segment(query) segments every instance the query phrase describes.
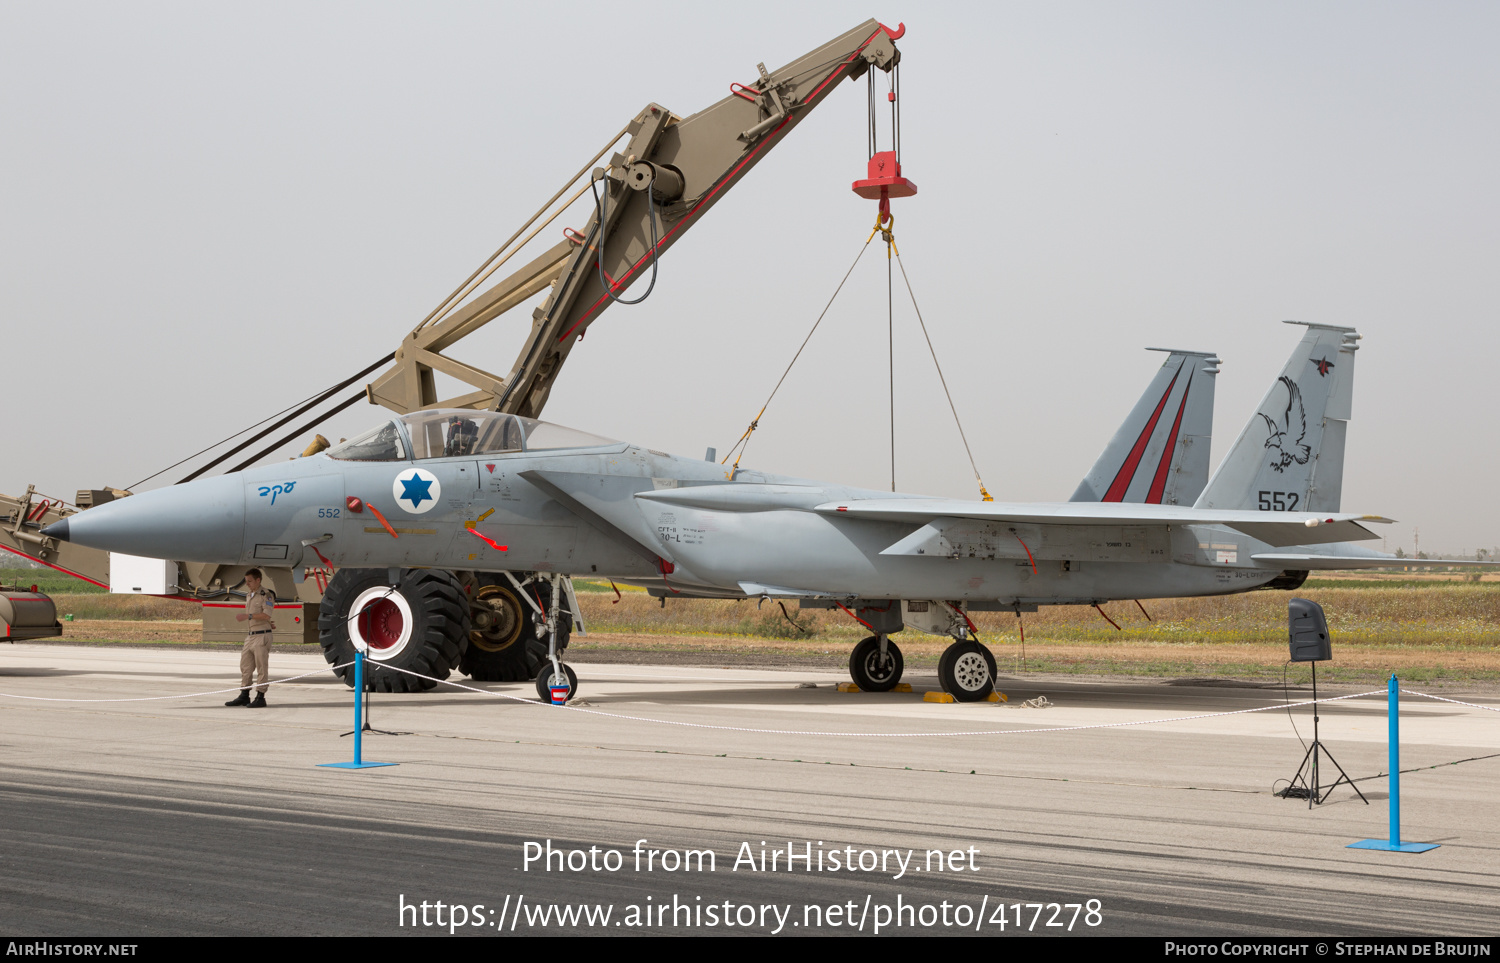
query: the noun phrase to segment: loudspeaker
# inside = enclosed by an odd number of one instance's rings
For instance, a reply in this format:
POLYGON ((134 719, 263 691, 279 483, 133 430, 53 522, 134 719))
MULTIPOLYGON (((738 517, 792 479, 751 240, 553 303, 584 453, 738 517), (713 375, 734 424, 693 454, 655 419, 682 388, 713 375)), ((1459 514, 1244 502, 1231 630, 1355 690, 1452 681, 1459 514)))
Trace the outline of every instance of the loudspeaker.
POLYGON ((1290 659, 1295 662, 1331 660, 1331 639, 1322 607, 1317 603, 1310 600, 1295 598, 1289 601, 1288 612, 1290 659))

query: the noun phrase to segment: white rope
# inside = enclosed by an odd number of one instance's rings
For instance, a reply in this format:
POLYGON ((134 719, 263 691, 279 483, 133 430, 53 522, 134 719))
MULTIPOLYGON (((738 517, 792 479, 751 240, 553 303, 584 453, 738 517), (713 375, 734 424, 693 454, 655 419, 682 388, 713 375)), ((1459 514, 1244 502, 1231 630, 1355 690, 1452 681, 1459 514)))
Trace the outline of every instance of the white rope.
POLYGON ((1401 689, 1400 692, 1407 694, 1474 708, 1500 712, 1500 707, 1480 705, 1447 698, 1426 693, 1418 692, 1413 690, 1401 689))
MULTIPOLYGON (((179 695, 109 699, 73 699, 29 696, 0 692, 0 697, 25 700, 73 703, 113 703, 169 700, 194 698, 240 691, 246 688, 238 685, 233 687, 179 695)), ((286 683, 322 674, 322 669, 301 675, 259 684, 267 686, 286 683)), ((330 672, 353 665, 353 661, 339 665, 330 667, 330 672)), ((258 688, 257 684, 249 688, 258 688)))
MULTIPOLYGON (((936 736, 973 736, 1054 733, 1156 725, 1302 707, 1379 695, 1389 690, 1382 689, 1323 699, 1188 716, 1078 726, 997 730, 977 730, 934 733, 923 732, 866 733, 817 730, 788 730, 717 725, 647 718, 567 705, 560 706, 571 711, 621 720, 699 729, 797 736, 861 736, 879 738, 916 738, 936 736)), ((74 699, 32 696, 0 692, 0 697, 23 700, 68 703, 118 703, 188 699, 239 691, 244 687, 232 687, 178 695, 108 699, 74 699)), ((494 692, 428 676, 395 666, 376 663, 383 668, 454 688, 531 705, 557 707, 543 701, 494 692)), ((1490 711, 1500 711, 1500 707, 1482 705, 1401 688, 1404 694, 1490 711)), ((268 686, 292 682, 322 674, 322 669, 300 675, 263 683, 268 686)), ((354 665, 352 661, 329 667, 331 672, 354 665)))
POLYGON ((859 736, 881 738, 922 738, 936 736, 977 736, 1065 732, 1162 724, 1300 707, 1383 694, 1384 689, 1292 704, 1278 704, 1247 709, 1180 717, 1078 726, 1030 729, 959 731, 953 732, 907 732, 885 733, 786 730, 716 725, 639 717, 568 705, 556 706, 547 702, 488 691, 459 683, 440 680, 388 664, 385 668, 459 689, 507 699, 529 705, 563 708, 578 712, 622 720, 708 730, 799 736, 859 736))

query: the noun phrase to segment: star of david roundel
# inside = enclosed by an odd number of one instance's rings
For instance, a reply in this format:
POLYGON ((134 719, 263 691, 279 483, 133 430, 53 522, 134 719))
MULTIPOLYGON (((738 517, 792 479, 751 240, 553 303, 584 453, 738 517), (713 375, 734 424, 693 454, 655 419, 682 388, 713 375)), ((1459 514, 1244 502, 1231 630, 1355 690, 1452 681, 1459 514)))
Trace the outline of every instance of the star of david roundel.
POLYGON ((441 488, 439 480, 431 473, 422 469, 417 468, 401 472, 394 481, 392 490, 395 501, 408 514, 423 514, 436 506, 441 496, 441 488))

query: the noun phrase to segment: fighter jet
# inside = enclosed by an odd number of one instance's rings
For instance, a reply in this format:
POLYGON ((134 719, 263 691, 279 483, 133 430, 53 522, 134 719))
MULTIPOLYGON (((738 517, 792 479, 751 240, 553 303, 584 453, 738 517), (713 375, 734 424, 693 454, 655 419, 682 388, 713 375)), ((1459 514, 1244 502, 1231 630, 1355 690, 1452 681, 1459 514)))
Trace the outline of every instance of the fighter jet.
POLYGON ((783 599, 843 608, 871 631, 850 654, 851 677, 864 690, 889 690, 902 679, 903 659, 891 636, 906 627, 953 637, 939 664, 940 684, 962 702, 987 698, 996 677, 994 655, 976 638, 970 612, 1034 611, 1037 606, 1225 594, 1261 588, 1295 588, 1325 559, 1390 559, 1345 543, 1377 537, 1365 525, 1388 518, 1340 511, 1342 467, 1358 335, 1348 328, 1308 324, 1305 335, 1220 468, 1203 488, 1216 358, 1200 352, 1174 352, 1070 503, 983 502, 885 492, 745 470, 668 454, 515 415, 463 409, 421 411, 396 417, 319 455, 147 492, 81 512, 47 528, 46 535, 129 554, 224 564, 337 567, 320 612, 320 638, 331 665, 349 662, 356 644, 368 647, 373 663, 415 674, 386 672, 388 688, 424 688, 459 667, 478 678, 495 678, 531 625, 548 650, 536 678, 539 695, 556 685, 576 691, 576 675, 562 661, 569 621, 568 576, 612 578, 676 597, 783 599), (1265 435, 1295 422, 1313 458, 1287 460, 1265 435), (478 573, 465 583, 454 572, 478 573))

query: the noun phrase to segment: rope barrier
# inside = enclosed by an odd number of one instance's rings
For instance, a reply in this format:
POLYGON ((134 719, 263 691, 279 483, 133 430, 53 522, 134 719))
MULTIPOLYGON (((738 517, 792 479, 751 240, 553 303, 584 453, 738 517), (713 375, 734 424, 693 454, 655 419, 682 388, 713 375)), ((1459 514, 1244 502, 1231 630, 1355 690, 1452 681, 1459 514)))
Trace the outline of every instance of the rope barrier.
MULTIPOLYGON (((174 700, 200 697, 241 691, 244 687, 237 685, 232 687, 179 695, 109 699, 70 699, 22 695, 0 692, 0 697, 25 700, 73 703, 112 703, 174 700)), ((322 675, 324 670, 320 669, 313 672, 265 683, 267 686, 291 682, 317 675, 322 675)), ((329 667, 329 671, 335 671, 355 664, 351 661, 338 665, 329 667)))
POLYGON ((1402 688, 1401 692, 1407 694, 1469 707, 1491 711, 1500 712, 1500 707, 1480 705, 1447 698, 1426 693, 1419 692, 1402 688))
MULTIPOLYGON (((819 736, 887 738, 914 738, 1058 733, 1159 725, 1303 707, 1380 695, 1386 690, 1372 690, 1363 692, 1315 700, 1177 717, 1075 726, 995 730, 972 730, 941 732, 844 732, 828 730, 794 730, 718 725, 648 718, 569 705, 560 707, 576 712, 619 720, 697 729, 794 736, 819 736)), ((23 695, 0 692, 0 697, 32 701, 91 704, 179 700, 240 691, 241 687, 237 686, 178 695, 108 699, 74 699, 23 695)), ((547 702, 478 688, 460 683, 436 678, 392 665, 381 665, 385 669, 453 688, 530 705, 556 707, 547 702)), ((1500 707, 1481 705, 1402 688, 1406 694, 1489 711, 1500 711, 1500 707)), ((265 683, 269 686, 288 683, 322 674, 324 670, 320 670, 265 683)), ((330 672, 354 665, 352 661, 329 667, 330 672)), ((1021 704, 1031 706, 1036 699, 1021 704)))
MULTIPOLYGON (((1079 726, 1032 729, 955 731, 951 732, 909 732, 879 733, 812 730, 788 730, 718 725, 646 718, 563 704, 564 709, 613 719, 698 729, 796 736, 857 736, 877 738, 924 738, 936 736, 967 736, 1023 734, 1065 732, 1153 725, 1237 715, 1283 709, 1283 705, 1272 705, 1247 709, 1170 718, 1079 726)), ((440 680, 388 664, 387 669, 455 688, 506 699, 525 704, 559 708, 548 702, 493 692, 454 682, 440 680)), ((1333 702, 1384 694, 1384 689, 1291 704, 1296 707, 1333 702)))

